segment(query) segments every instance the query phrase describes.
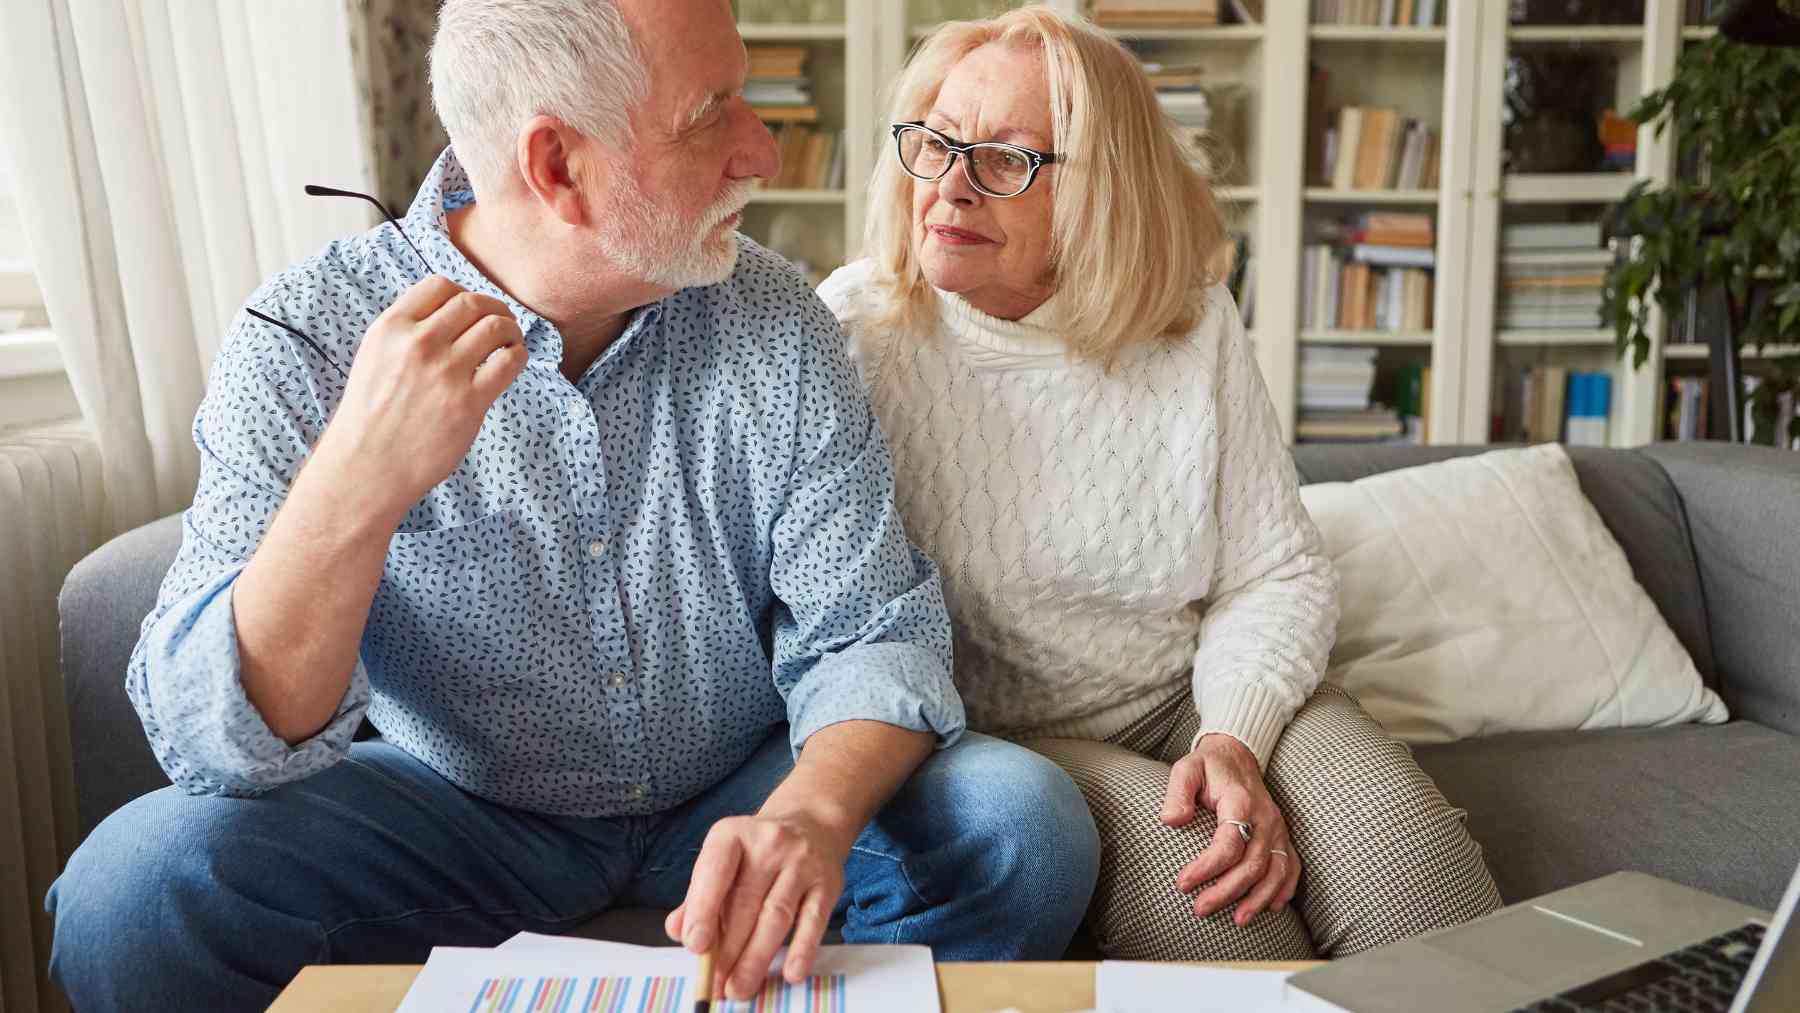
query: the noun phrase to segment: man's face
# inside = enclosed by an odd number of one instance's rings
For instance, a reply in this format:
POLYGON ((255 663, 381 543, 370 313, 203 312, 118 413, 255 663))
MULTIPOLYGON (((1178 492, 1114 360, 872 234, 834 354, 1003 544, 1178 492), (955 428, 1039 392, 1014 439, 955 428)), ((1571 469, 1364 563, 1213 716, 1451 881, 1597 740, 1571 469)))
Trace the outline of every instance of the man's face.
POLYGON ((736 227, 754 178, 773 176, 779 165, 775 141, 742 97, 748 60, 727 0, 622 0, 621 9, 647 64, 650 86, 648 97, 632 115, 634 144, 605 162, 611 171, 598 225, 601 253, 629 274, 654 285, 673 289, 717 283, 731 274, 737 254, 736 227))

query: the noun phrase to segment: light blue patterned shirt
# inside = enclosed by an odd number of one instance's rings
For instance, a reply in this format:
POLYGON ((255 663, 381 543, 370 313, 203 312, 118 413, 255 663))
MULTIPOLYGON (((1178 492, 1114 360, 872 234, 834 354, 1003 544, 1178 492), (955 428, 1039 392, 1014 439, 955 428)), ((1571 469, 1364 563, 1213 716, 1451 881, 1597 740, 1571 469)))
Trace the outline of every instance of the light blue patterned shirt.
MULTIPOLYGON (((231 325, 193 429, 204 467, 179 552, 130 662, 127 688, 162 768, 188 792, 249 795, 311 775, 342 758, 365 714, 383 736, 468 791, 499 803, 545 813, 596 816, 657 813, 683 802, 730 774, 784 720, 795 749, 822 726, 866 718, 955 740, 965 713, 950 678, 950 631, 935 567, 908 542, 896 511, 889 450, 844 353, 837 322, 790 265, 745 239, 734 274, 720 285, 683 290, 636 312, 623 333, 574 384, 558 372, 563 343, 555 327, 503 294, 448 241, 444 212, 474 200, 466 175, 447 149, 401 224, 436 274, 507 302, 527 339, 529 366, 493 407, 463 465, 412 509, 391 543, 350 686, 329 725, 291 748, 263 722, 241 686, 231 590, 344 392, 344 375, 303 342, 243 313, 231 325)), ((393 226, 341 241, 262 285, 247 304, 299 329, 345 370, 373 319, 426 272, 393 226)))

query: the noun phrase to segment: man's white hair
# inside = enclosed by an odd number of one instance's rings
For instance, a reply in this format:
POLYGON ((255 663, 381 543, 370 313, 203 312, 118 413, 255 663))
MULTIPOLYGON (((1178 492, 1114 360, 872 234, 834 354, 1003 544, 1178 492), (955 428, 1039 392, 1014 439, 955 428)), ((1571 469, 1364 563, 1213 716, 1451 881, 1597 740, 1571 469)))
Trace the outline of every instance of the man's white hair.
POLYGON ((451 141, 478 194, 501 183, 512 172, 519 129, 533 115, 550 114, 590 138, 624 149, 630 143, 629 112, 648 96, 649 83, 646 65, 614 0, 444 0, 429 60, 433 102, 451 141))

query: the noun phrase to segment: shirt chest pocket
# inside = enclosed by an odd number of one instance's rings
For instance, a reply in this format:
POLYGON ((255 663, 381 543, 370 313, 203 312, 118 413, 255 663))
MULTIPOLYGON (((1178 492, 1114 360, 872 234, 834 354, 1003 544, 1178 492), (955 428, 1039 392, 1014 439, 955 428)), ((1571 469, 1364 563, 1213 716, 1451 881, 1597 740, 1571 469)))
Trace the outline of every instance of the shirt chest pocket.
POLYGON ((374 599, 364 645, 372 676, 426 695, 478 693, 516 682, 528 672, 529 632, 532 626, 534 571, 528 534, 512 510, 490 514, 465 524, 392 536, 382 581, 374 599))

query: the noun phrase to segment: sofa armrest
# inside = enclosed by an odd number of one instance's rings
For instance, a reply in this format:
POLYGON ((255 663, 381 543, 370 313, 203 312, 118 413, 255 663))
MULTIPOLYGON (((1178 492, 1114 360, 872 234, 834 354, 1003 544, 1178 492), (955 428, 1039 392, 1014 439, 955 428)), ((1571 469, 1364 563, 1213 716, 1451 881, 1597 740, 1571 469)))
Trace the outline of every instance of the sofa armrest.
POLYGON ((112 539, 77 564, 67 577, 59 599, 63 679, 69 717, 81 837, 85 837, 106 816, 135 797, 168 784, 153 755, 125 691, 125 671, 143 619, 152 609, 162 580, 177 552, 181 537, 181 518, 176 514, 112 539))
POLYGON ((1800 625, 1794 618, 1800 611, 1800 510, 1800 453, 1717 443, 1669 443, 1647 448, 1643 452, 1662 464, 1681 496, 1694 544, 1723 698, 1735 716, 1800 735, 1800 625))

